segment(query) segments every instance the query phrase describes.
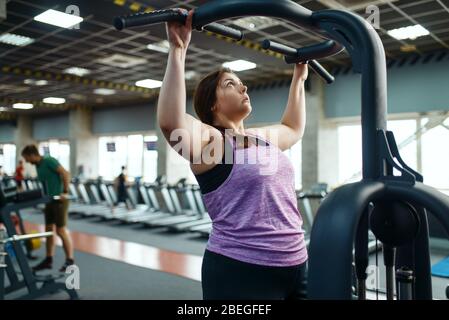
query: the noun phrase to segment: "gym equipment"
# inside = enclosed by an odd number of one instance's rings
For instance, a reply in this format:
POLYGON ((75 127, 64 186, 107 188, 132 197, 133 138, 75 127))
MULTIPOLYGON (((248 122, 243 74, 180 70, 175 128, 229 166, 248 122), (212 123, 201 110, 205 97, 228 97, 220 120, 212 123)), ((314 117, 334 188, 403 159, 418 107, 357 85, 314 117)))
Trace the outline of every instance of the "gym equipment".
POLYGON ((144 212, 142 214, 130 216, 126 217, 122 220, 127 223, 137 223, 142 222, 155 217, 160 217, 165 216, 165 213, 160 212, 160 208, 159 208, 158 204, 150 200, 151 198, 148 190, 149 186, 141 185, 139 187, 139 193, 144 202, 148 209, 144 212))
POLYGON ((190 221, 194 218, 195 214, 191 212, 186 212, 185 213, 181 207, 178 196, 175 189, 177 187, 166 184, 160 184, 157 186, 153 186, 148 189, 148 192, 153 191, 155 196, 155 200, 160 208, 162 215, 158 217, 152 217, 141 222, 146 226, 151 227, 166 227, 170 225, 183 222, 190 221), (189 215, 184 214, 189 213, 189 215))
POLYGON ((193 198, 190 188, 186 183, 185 179, 183 178, 174 185, 168 187, 168 191, 173 204, 175 210, 175 214, 174 216, 161 219, 152 220, 149 222, 151 226, 164 227, 174 227, 174 226, 186 223, 198 222, 202 218, 202 214, 198 210, 193 198), (180 198, 185 196, 185 201, 180 201, 180 198), (181 202, 185 204, 181 207, 181 202), (179 194, 181 197, 178 196, 178 192, 179 194))
POLYGON ((78 211, 84 216, 89 216, 100 217, 106 219, 112 219, 112 215, 117 213, 117 217, 125 213, 126 209, 122 208, 114 208, 114 203, 110 196, 106 185, 102 182, 96 183, 98 182, 92 183, 87 184, 79 183, 78 188, 79 194, 83 200, 84 205, 78 204, 77 212, 78 211), (97 188, 99 183, 102 192, 97 188))
POLYGON ((36 232, 37 233, 33 233, 22 235, 18 235, 16 234, 11 237, 7 238, 4 237, 0 238, 0 244, 4 244, 3 245, 9 242, 15 242, 28 240, 41 238, 54 236, 52 232, 44 232, 40 233, 36 232))
POLYGON ((81 183, 77 179, 73 179, 71 183, 69 185, 69 193, 72 201, 71 202, 69 209, 69 214, 72 215, 79 215, 83 216, 85 211, 89 209, 91 207, 87 204, 90 202, 85 202, 85 201, 78 188, 81 183))
MULTIPOLYGON (((188 231, 198 233, 203 237, 208 238, 212 230, 212 222, 211 222, 203 224, 197 225, 189 228, 188 231)), ((199 187, 196 187, 194 193, 196 202, 198 206, 202 212, 206 213, 206 211, 203 200, 201 192, 199 187)))
MULTIPOLYGON (((313 58, 324 58, 338 53, 342 51, 343 47, 337 43, 330 40, 320 44, 299 49, 295 49, 269 40, 262 41, 262 47, 285 55, 285 61, 290 64, 297 63, 308 63, 313 70, 329 84, 334 81, 334 77, 321 65, 313 58)), ((158 10, 147 13, 140 13, 114 18, 114 25, 117 30, 122 30, 126 28, 131 27, 154 24, 163 22, 176 21, 184 24, 186 20, 187 14, 183 13, 176 9, 168 9, 164 10, 158 10)), ((209 14, 206 10, 214 7, 209 6, 205 11, 205 6, 200 6, 194 13, 192 24, 192 29, 199 31, 206 30, 239 41, 243 39, 243 32, 211 21, 205 17, 209 14)), ((239 5, 246 6, 246 2, 239 5)), ((249 15, 244 12, 243 15, 249 15)), ((250 14, 254 16, 259 14, 250 14)), ((213 20, 222 20, 220 18, 213 20)))
POLYGON ((305 240, 307 247, 309 246, 310 242, 310 235, 313 224, 314 218, 314 208, 312 208, 312 202, 320 204, 323 201, 327 194, 327 184, 318 183, 314 185, 308 190, 300 191, 302 192, 296 191, 298 207, 302 215, 303 221, 303 225, 305 240))
MULTIPOLYGON (((15 186, 5 187, 0 188, 0 208, 11 202, 21 202, 32 201, 43 197, 42 190, 38 189, 32 189, 25 191, 19 192, 15 186)), ((14 215, 11 216, 11 220, 14 227, 18 226, 21 234, 26 234, 25 228, 21 217, 20 212, 16 211, 14 215)), ((28 259, 36 259, 31 252, 39 247, 38 239, 34 240, 30 240, 25 242, 26 246, 25 247, 27 252, 26 254, 28 259)))
POLYGON ((30 195, 23 197, 12 196, 12 192, 6 193, 0 187, 0 198, 2 201, 0 207, 0 220, 5 226, 8 238, 4 231, 0 236, 0 248, 5 244, 11 243, 17 264, 21 272, 17 272, 14 264, 13 257, 6 255, 2 252, 1 255, 5 260, 6 264, 0 263, 0 294, 0 298, 4 298, 8 294, 26 287, 29 292, 18 299, 34 299, 47 294, 51 294, 59 291, 63 291, 67 292, 71 299, 78 299, 78 295, 76 291, 72 289, 67 289, 65 283, 55 281, 64 275, 39 277, 33 274, 32 270, 29 264, 21 242, 37 238, 52 236, 51 232, 32 234, 27 234, 17 235, 15 226, 10 214, 14 212, 20 217, 20 210, 23 209, 33 207, 40 204, 45 204, 52 201, 52 197, 43 195, 36 197, 37 193, 34 193, 35 199, 30 195), (9 286, 4 288, 4 272, 5 270, 9 280, 9 286))
MULTIPOLYGON (((41 237, 32 237, 28 239, 26 239, 25 244, 27 248, 28 251, 34 251, 40 249, 42 244, 40 238, 41 237)), ((35 230, 31 230, 30 233, 30 235, 40 234, 35 230)))
POLYGON ((204 226, 206 225, 211 226, 212 222, 208 214, 205 209, 201 194, 200 189, 198 185, 191 185, 188 190, 189 192, 185 195, 189 198, 189 203, 191 203, 191 207, 195 207, 198 213, 198 218, 192 221, 185 222, 169 226, 169 229, 175 231, 191 231, 192 228, 199 226, 204 226))
POLYGON ((297 190, 297 196, 298 204, 301 208, 302 205, 301 211, 303 215, 305 221, 307 231, 310 231, 312 229, 314 218, 314 211, 311 204, 311 201, 317 201, 320 203, 323 201, 327 194, 327 184, 316 184, 311 187, 310 190, 307 190, 299 192, 297 190))
MULTIPOLYGON (((196 7, 193 19, 193 28, 199 30, 213 22, 236 17, 253 16, 266 16, 283 19, 299 27, 326 39, 324 43, 296 50, 271 42, 264 42, 265 47, 285 54, 287 63, 308 61, 332 55, 345 47, 351 58, 354 72, 361 74, 361 104, 363 179, 359 182, 345 185, 331 192, 319 207, 312 230, 309 252, 308 297, 312 299, 352 299, 352 274, 353 252, 358 283, 358 299, 365 299, 365 284, 368 261, 368 246, 371 212, 377 224, 373 233, 392 243, 383 246, 385 262, 389 268, 389 299, 394 298, 391 277, 395 268, 401 281, 413 277, 411 295, 400 288, 399 298, 432 299, 427 212, 433 214, 449 234, 449 197, 430 187, 423 184, 423 177, 405 164, 400 155, 392 132, 386 128, 387 110, 386 62, 382 41, 372 26, 361 17, 348 11, 336 10, 324 10, 313 12, 292 1, 286 0, 215 0, 196 7), (386 214, 380 215, 380 208, 386 210, 386 214), (409 226, 402 230, 403 220, 409 226), (393 175, 393 168, 398 171, 400 175, 393 175), (394 236, 399 227, 401 236, 394 236), (396 270, 408 271, 402 273, 396 270)), ((163 13, 159 12, 120 17, 121 25, 116 21, 118 29, 127 27, 174 20, 183 21, 186 17, 177 10, 163 13)), ((214 32, 227 36, 235 36, 217 26, 214 32)), ((315 69, 316 73, 329 80, 323 69, 315 69)))
POLYGON ((97 193, 90 192, 93 194, 92 198, 89 194, 88 189, 84 183, 79 182, 76 187, 72 188, 72 192, 76 192, 76 197, 78 201, 75 206, 75 212, 84 216, 94 216, 98 211, 101 212, 110 211, 110 207, 99 203, 101 202, 98 192, 98 190, 93 190, 97 193))

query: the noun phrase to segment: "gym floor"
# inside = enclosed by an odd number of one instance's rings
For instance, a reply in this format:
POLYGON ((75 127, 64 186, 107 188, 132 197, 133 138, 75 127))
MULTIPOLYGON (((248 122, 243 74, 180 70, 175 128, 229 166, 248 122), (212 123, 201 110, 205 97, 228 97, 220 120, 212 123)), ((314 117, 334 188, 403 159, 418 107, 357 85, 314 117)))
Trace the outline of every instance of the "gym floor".
MULTIPOLYGON (((192 234, 166 232, 164 228, 145 228, 137 224, 123 224, 112 221, 103 221, 96 218, 81 218, 73 214, 70 219, 69 226, 74 242, 76 263, 80 269, 80 298, 88 300, 108 300, 112 299, 155 300, 202 300, 201 285, 201 261, 207 240, 192 234)), ((38 211, 31 209, 21 212, 27 229, 39 231, 43 229, 42 222, 44 217, 38 211)), ((434 299, 445 299, 445 290, 447 283, 447 278, 432 277, 434 299)), ((432 251, 432 265, 447 256, 447 250, 442 245, 440 249, 434 245, 432 251)), ((64 255, 58 241, 57 249, 54 263, 54 269, 62 265, 64 255)), ((380 252, 379 257, 380 290, 385 287, 385 274, 380 252)), ((41 299, 67 299, 66 293, 58 293, 41 299)), ((40 249, 34 252, 39 259, 45 255, 44 244, 40 249)), ((370 257, 370 264, 375 265, 375 253, 370 257)), ((24 291, 17 291, 11 297, 20 296, 24 291)), ((45 274, 50 272, 41 272, 45 274)))

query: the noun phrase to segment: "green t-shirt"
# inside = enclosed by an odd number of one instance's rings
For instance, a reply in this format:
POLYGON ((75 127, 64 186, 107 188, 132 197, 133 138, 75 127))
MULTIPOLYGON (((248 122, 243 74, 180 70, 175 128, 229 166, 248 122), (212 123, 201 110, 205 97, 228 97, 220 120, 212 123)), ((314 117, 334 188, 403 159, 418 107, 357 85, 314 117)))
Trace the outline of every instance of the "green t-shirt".
POLYGON ((61 177, 56 170, 61 164, 54 158, 50 156, 44 156, 40 162, 36 167, 38 178, 44 186, 46 191, 49 196, 53 196, 60 195, 63 190, 63 182, 61 177))

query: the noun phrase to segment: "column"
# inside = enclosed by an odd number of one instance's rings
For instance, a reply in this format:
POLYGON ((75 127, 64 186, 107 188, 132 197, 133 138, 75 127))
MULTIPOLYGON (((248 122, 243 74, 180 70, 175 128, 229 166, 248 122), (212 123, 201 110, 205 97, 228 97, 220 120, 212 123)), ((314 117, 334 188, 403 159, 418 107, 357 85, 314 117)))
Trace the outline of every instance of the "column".
MULTIPOLYGON (((16 159, 17 163, 22 158, 21 153, 23 149, 26 145, 33 144, 37 145, 37 141, 33 137, 33 123, 31 117, 23 115, 19 115, 17 119, 17 127, 14 134, 14 140, 16 147, 16 159)), ((27 163, 24 163, 25 171, 25 176, 35 177, 36 175, 35 167, 27 163)))
POLYGON ((70 169, 72 176, 77 176, 79 166, 83 166, 84 174, 83 173, 84 178, 96 178, 98 175, 98 138, 92 134, 91 128, 92 124, 92 111, 86 108, 76 108, 78 109, 71 110, 69 116, 69 130, 70 152, 70 169))

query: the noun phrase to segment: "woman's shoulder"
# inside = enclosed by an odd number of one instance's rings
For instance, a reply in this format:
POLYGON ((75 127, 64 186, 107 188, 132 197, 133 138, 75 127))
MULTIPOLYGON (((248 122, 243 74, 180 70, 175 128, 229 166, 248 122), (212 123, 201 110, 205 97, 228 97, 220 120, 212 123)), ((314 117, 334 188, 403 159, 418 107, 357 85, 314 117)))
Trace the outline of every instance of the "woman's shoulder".
POLYGON ((247 128, 249 129, 245 129, 245 134, 249 136, 255 137, 257 138, 266 139, 266 135, 265 130, 264 130, 260 128, 247 128))
POLYGON ((270 146, 271 142, 269 133, 265 129, 261 128, 248 128, 250 129, 245 129, 245 132, 247 136, 257 139, 259 142, 258 144, 261 144, 260 142, 264 142, 262 144, 269 144, 270 146))

